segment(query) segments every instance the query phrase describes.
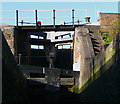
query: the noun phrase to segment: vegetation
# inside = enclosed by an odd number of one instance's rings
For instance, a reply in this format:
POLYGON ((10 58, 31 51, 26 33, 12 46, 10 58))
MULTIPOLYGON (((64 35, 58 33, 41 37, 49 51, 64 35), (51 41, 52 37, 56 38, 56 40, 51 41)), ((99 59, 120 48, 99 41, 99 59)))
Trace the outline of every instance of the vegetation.
POLYGON ((68 88, 68 91, 76 93, 80 92, 79 91, 79 87, 76 85, 70 88, 68 88))
POLYGON ((103 38, 104 42, 104 44, 109 44, 111 41, 110 35, 107 33, 102 32, 101 34, 103 38))

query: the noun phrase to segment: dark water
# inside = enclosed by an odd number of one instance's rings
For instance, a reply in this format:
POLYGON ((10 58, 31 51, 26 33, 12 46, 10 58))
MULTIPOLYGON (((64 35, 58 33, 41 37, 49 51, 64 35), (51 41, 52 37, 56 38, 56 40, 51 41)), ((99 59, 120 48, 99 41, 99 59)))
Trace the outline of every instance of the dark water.
POLYGON ((28 90, 29 102, 32 103, 44 103, 49 104, 53 103, 60 104, 64 103, 62 104, 67 103, 74 103, 72 104, 79 102, 77 98, 77 95, 73 93, 68 91, 67 88, 68 87, 61 87, 59 91, 49 91, 45 90, 44 86, 30 86, 28 90))

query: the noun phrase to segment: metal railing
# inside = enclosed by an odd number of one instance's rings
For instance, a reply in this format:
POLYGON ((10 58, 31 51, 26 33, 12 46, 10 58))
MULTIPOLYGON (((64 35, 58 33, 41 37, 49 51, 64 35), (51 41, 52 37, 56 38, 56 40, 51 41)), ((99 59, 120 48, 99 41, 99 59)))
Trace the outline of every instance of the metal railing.
MULTIPOLYGON (((72 23, 72 24, 74 28, 74 24, 77 22, 77 23, 82 21, 76 21, 75 22, 75 18, 79 18, 79 19, 87 17, 87 9, 74 9, 70 10, 0 10, 0 12, 6 13, 9 12, 16 12, 16 17, 0 17, 0 19, 16 19, 16 26, 19 26, 19 23, 23 24, 21 25, 26 24, 33 24, 37 26, 38 26, 38 19, 52 19, 54 28, 56 24, 56 19, 61 19, 59 18, 64 19, 70 19, 71 17, 72 21, 73 22, 70 22, 67 24, 71 23, 72 23), (33 12, 35 15, 32 17, 23 17, 25 16, 21 17, 19 15, 20 12, 33 12), (51 15, 52 13, 52 17, 42 17, 38 16, 39 11, 40 12, 52 12, 51 15), (69 16, 62 17, 56 16, 56 13, 61 12, 59 11, 64 12, 69 12, 73 15, 69 16), (77 11, 84 11, 84 13, 85 13, 83 17, 79 15, 82 15, 80 14, 77 16, 75 16, 75 12, 77 11), (35 23, 25 22, 24 23, 23 19, 31 19, 35 20, 35 23), (22 21, 21 22, 19 21, 21 18, 22 21)), ((68 23, 64 23, 66 24, 68 23)))
MULTIPOLYGON (((54 57, 53 55, 53 57, 49 56, 24 56, 20 54, 16 55, 18 56, 15 56, 16 61, 18 64, 19 65, 23 65, 21 64, 25 65, 29 65, 32 61, 33 62, 33 60, 37 60, 37 61, 43 62, 47 61, 45 62, 49 61, 50 64, 48 65, 50 66, 52 61, 54 57), (51 62, 50 63, 50 61, 51 61, 51 62)), ((35 64, 36 64, 36 63, 32 63, 35 64)), ((40 62, 38 62, 38 63, 39 63, 40 62)), ((46 63, 44 63, 44 64, 45 64, 46 63)))

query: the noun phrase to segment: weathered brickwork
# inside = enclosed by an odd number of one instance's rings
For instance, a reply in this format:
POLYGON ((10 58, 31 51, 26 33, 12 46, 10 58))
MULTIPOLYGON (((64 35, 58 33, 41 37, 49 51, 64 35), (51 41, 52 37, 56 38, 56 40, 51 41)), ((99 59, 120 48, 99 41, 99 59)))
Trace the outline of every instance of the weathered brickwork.
POLYGON ((2 31, 7 42, 13 54, 14 54, 14 27, 12 26, 4 26, 6 27, 1 27, 2 31))
POLYGON ((120 13, 100 13, 100 28, 103 32, 105 29, 110 29, 114 26, 117 26, 117 24, 115 24, 116 20, 117 17, 120 21, 120 13))

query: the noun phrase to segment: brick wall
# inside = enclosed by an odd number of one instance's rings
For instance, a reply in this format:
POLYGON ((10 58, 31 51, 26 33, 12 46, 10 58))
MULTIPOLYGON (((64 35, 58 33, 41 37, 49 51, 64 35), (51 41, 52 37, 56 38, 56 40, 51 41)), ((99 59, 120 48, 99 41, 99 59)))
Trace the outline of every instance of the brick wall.
POLYGON ((100 29, 104 31, 104 29, 109 29, 113 27, 111 26, 116 26, 116 24, 114 23, 116 19, 116 17, 118 17, 120 21, 120 13, 100 13, 100 29))
POLYGON ((14 54, 14 27, 12 26, 4 26, 0 28, 3 30, 2 31, 7 42, 13 54, 14 54))

